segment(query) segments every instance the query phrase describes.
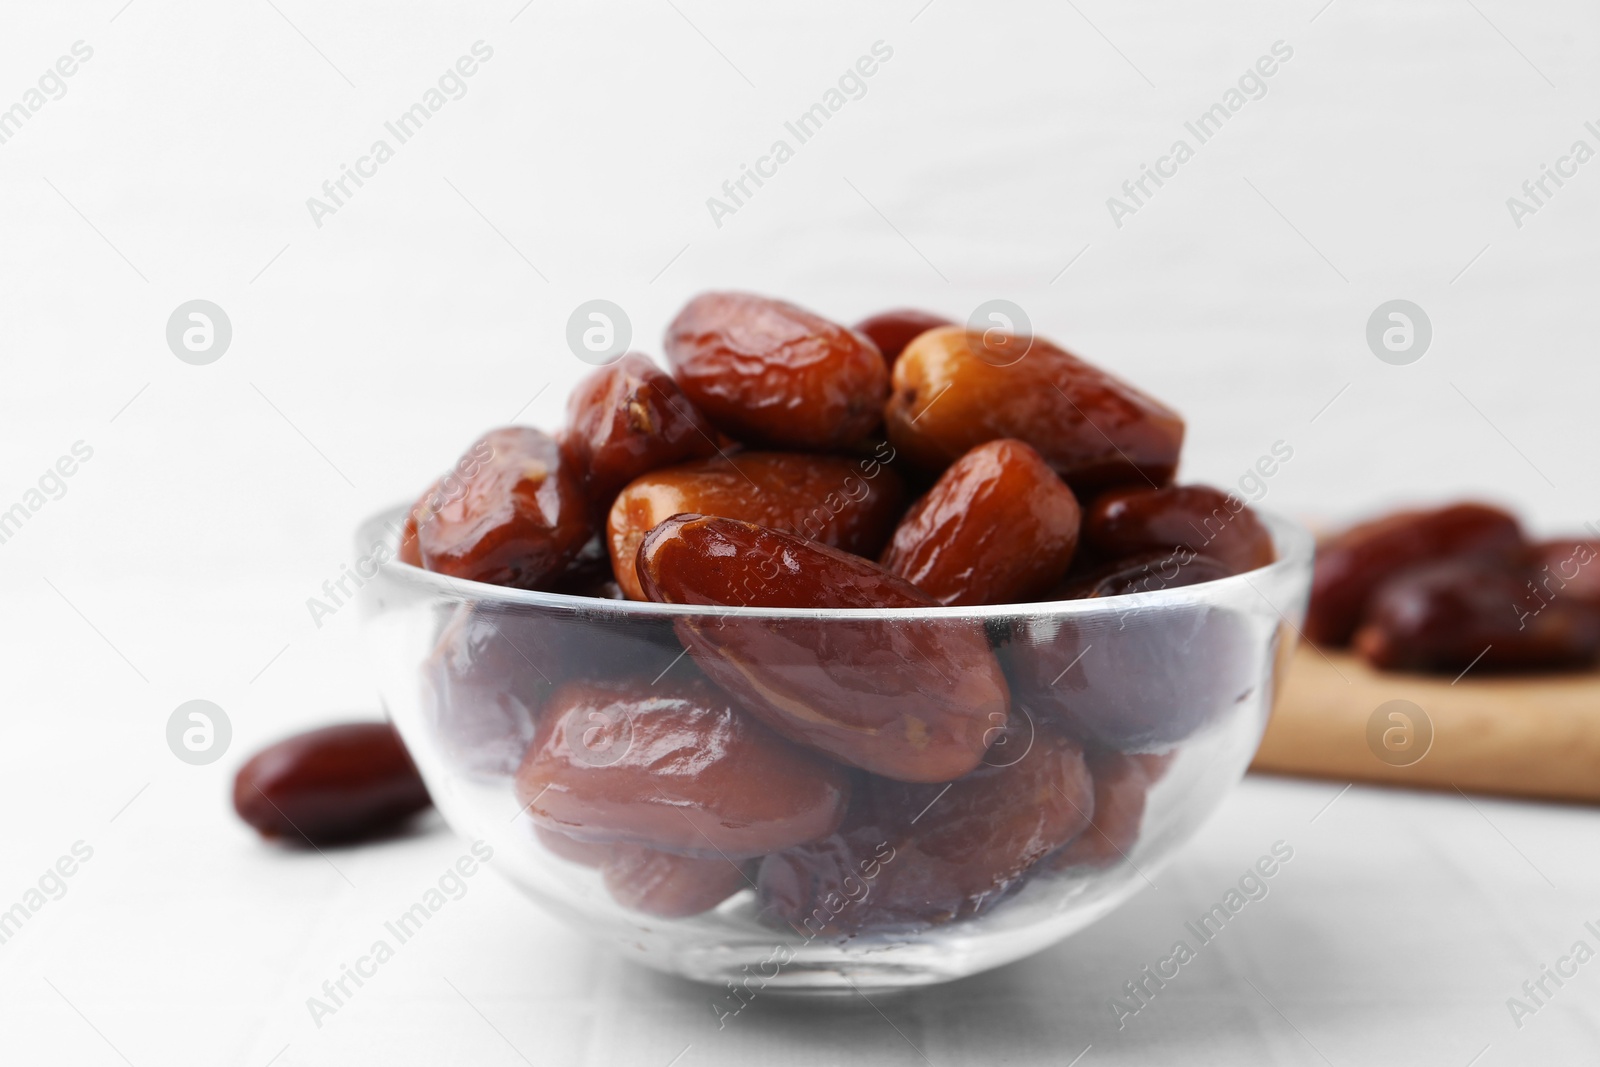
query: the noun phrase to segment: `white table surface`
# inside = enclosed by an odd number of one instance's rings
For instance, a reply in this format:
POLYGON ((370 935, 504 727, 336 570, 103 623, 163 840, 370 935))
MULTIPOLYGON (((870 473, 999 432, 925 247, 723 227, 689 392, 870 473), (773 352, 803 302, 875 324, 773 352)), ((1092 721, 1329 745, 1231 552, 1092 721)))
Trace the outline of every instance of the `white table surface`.
POLYGON ((1184 477, 1228 485, 1280 440, 1296 453, 1269 485, 1265 505, 1313 520, 1472 492, 1513 504, 1544 532, 1600 519, 1593 348, 1600 162, 1589 163, 1519 229, 1505 203, 1600 116, 1600 9, 1581 0, 1239 3, 736 3, 732 0, 307 4, 302 0, 98 0, 0 11, 0 111, 81 40, 94 54, 0 151, 0 510, 10 507, 78 440, 95 454, 0 550, 0 907, 9 907, 79 840, 94 854, 0 952, 0 1064, 423 1064, 1012 1063, 1565 1064, 1600 1058, 1600 962, 1590 962, 1518 1029, 1505 1003, 1600 921, 1600 814, 1587 809, 1352 788, 1329 807, 1341 784, 1249 779, 1146 892, 1094 927, 1020 965, 917 995, 821 1008, 761 1000, 719 1032, 704 989, 643 973, 585 943, 484 874, 320 1029, 304 1002, 465 847, 444 829, 326 859, 265 849, 227 811, 229 778, 249 750, 288 731, 375 708, 349 609, 316 627, 305 601, 350 561, 355 522, 414 493, 486 427, 514 419, 555 427, 566 389, 587 369, 566 351, 563 324, 578 302, 601 295, 626 307, 645 350, 687 295, 711 285, 771 291, 844 319, 903 302, 962 315, 993 295, 1021 302, 1037 326, 1169 400, 1190 418, 1184 477), (1106 1002, 1278 838, 1296 859, 1147 1009, 1118 1031, 1106 1002), (1280 39, 1296 50, 1269 85, 1119 230, 1104 203, 1280 39), (740 212, 715 227, 704 203, 880 39, 895 56, 740 212), (495 56, 349 203, 315 227, 305 203, 479 39, 495 56), (1421 303, 1435 324, 1432 350, 1407 368, 1379 363, 1362 337, 1371 310, 1396 296, 1421 303), (180 764, 162 736, 172 709, 193 697, 220 703, 235 726, 231 751, 210 767, 180 764), (227 309, 233 347, 205 368, 179 363, 162 336, 173 308, 199 296, 227 309))

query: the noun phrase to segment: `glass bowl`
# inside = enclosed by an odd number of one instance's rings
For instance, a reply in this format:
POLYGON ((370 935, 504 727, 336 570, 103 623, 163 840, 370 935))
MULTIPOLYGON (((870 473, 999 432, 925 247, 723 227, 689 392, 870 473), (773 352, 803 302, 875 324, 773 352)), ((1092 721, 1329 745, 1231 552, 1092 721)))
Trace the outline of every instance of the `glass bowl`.
POLYGON ((827 992, 903 988, 957 979, 1033 954, 1101 917, 1147 884, 1241 778, 1259 742, 1306 606, 1313 552, 1311 536, 1295 523, 1263 513, 1279 554, 1275 564, 1225 579, 1099 599, 967 608, 814 611, 682 607, 510 589, 432 574, 393 558, 405 509, 393 509, 362 524, 364 634, 383 700, 448 823, 463 836, 492 846, 492 867, 544 907, 649 967, 729 987, 730 1014, 757 990, 827 992), (887 762, 861 761, 911 783, 841 765, 769 730, 743 709, 764 698, 803 722, 820 702, 844 700, 852 714, 889 720, 887 762), (662 755, 661 739, 683 693, 713 695, 729 718, 715 740, 662 755), (974 704, 983 763, 951 784, 948 752, 935 736, 966 699, 974 704), (633 694, 619 704, 595 698, 596 692, 633 694))

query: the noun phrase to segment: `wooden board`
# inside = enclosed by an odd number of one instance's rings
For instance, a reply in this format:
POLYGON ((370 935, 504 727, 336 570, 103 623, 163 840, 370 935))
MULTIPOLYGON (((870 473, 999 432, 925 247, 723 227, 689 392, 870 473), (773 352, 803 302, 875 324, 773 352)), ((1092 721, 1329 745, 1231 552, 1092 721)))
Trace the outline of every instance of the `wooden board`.
POLYGON ((1600 672, 1522 676, 1467 675, 1455 683, 1450 678, 1374 671, 1352 656, 1301 646, 1293 656, 1252 770, 1264 772, 1504 795, 1600 802, 1600 672), (1421 717, 1397 708, 1386 709, 1373 725, 1374 711, 1394 699, 1408 701, 1422 709, 1421 717), (1430 723, 1433 737, 1423 756, 1408 766, 1393 766, 1375 753, 1385 750, 1396 764, 1416 757, 1430 723))

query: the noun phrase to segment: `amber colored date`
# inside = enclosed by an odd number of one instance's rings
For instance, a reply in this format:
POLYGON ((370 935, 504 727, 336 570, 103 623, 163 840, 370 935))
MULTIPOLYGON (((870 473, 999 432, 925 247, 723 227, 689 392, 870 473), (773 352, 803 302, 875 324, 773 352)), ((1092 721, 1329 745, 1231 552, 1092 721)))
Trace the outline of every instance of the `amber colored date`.
MULTIPOLYGON (((852 617, 771 619, 710 612, 677 620, 678 635, 702 670, 775 730, 811 748, 886 777, 919 782, 946 782, 976 768, 994 733, 1006 724, 1010 694, 981 627, 971 620, 852 617)), ((674 604, 819 609, 871 609, 933 606, 932 598, 868 560, 743 521, 681 514, 659 525, 641 544, 637 568, 645 593, 652 600, 674 604)))
POLYGON ((418 539, 418 525, 420 519, 431 516, 444 507, 447 502, 461 495, 466 480, 493 458, 492 436, 486 436, 479 439, 458 461, 454 468, 436 480, 408 511, 399 541, 397 556, 400 561, 418 567, 424 566, 418 539))
POLYGON ((1370 596, 1388 578, 1418 564, 1475 556, 1513 556, 1523 547, 1522 533, 1516 519, 1498 508, 1468 502, 1432 510, 1400 512, 1355 526, 1318 547, 1309 607, 1304 628, 1305 635, 1314 642, 1334 648, 1346 644, 1359 623, 1370 596))
POLYGON ((1018 440, 1002 439, 977 446, 952 465, 902 519, 881 559, 885 568, 911 582, 943 605, 965 605, 1025 602, 1043 595, 1066 573, 1079 540, 1080 510, 1075 496, 1032 447, 1018 440))
POLYGON ((1167 484, 1176 468, 1185 429, 1180 416, 1122 381, 1041 338, 1033 337, 1020 358, 997 360, 981 336, 956 327, 943 327, 916 336, 893 367, 892 393, 884 411, 890 440, 913 462, 926 469, 940 471, 975 446, 997 438, 1017 438, 1033 446, 1078 494, 1131 481, 1167 484))
POLYGON ((447 494, 435 507, 427 496, 419 506, 417 528, 420 557, 425 568, 459 578, 519 588, 542 588, 561 575, 591 537, 591 526, 581 481, 553 438, 535 429, 515 427, 490 431, 468 454, 490 454, 464 478, 457 492, 447 494))
POLYGON ((878 347, 886 362, 891 367, 911 341, 928 330, 953 324, 949 320, 931 313, 913 309, 896 309, 875 314, 855 324, 853 330, 866 336, 878 347))
POLYGON ((1495 560, 1457 560, 1415 567, 1386 581, 1372 596, 1352 642, 1357 654, 1379 669, 1454 672, 1520 671, 1588 667, 1600 656, 1600 611, 1578 598, 1556 595, 1547 601, 1538 595, 1530 568, 1495 560))
POLYGON ((1110 491, 1095 500, 1084 518, 1084 543, 1105 558, 1119 558, 1150 551, 1168 550, 1182 547, 1223 564, 1232 573, 1240 573, 1270 564, 1276 557, 1270 532, 1239 497, 1207 486, 1191 485, 1161 488, 1133 487, 1110 491))
POLYGON ((750 884, 740 865, 726 858, 687 856, 634 845, 617 845, 601 868, 604 881, 614 899, 628 909, 664 918, 684 918, 707 912, 750 884))
POLYGON ((265 838, 318 845, 348 843, 392 832, 407 819, 430 806, 429 794, 397 732, 388 723, 372 722, 332 726, 295 735, 257 752, 236 774, 232 799, 238 815, 265 838))
POLYGON ((868 338, 790 304, 745 293, 711 292, 693 298, 670 324, 665 337, 665 353, 683 390, 714 424, 741 442, 797 449, 839 449, 861 441, 880 424, 883 402, 888 392, 888 373, 882 355, 868 338))
POLYGON ((632 479, 655 469, 717 453, 716 431, 672 378, 642 354, 628 353, 615 363, 595 371, 576 386, 567 401, 568 429, 564 439, 567 449, 586 482, 591 501, 601 515, 608 509, 617 492, 632 479))
POLYGON ((824 835, 838 824, 848 799, 848 782, 842 769, 783 740, 750 717, 702 679, 622 682, 569 682, 547 700, 534 741, 516 775, 516 794, 537 824, 586 841, 630 843, 699 854, 758 855, 824 835))
POLYGON ((713 515, 745 520, 865 556, 876 556, 888 539, 906 496, 901 478, 887 464, 894 452, 884 443, 880 455, 862 458, 754 452, 688 463, 656 471, 634 481, 617 497, 608 520, 607 536, 616 580, 630 599, 645 600, 634 565, 639 545, 650 530, 674 514, 687 513, 713 515))
POLYGON ((1095 795, 1080 746, 1046 729, 1014 724, 1007 745, 996 745, 996 751, 1015 750, 1022 754, 982 767, 946 786, 909 784, 870 778, 860 783, 845 823, 830 837, 763 859, 758 878, 758 899, 765 919, 805 936, 913 928, 971 917, 988 910, 1017 887, 1035 863, 1077 837, 1091 820, 1095 795))

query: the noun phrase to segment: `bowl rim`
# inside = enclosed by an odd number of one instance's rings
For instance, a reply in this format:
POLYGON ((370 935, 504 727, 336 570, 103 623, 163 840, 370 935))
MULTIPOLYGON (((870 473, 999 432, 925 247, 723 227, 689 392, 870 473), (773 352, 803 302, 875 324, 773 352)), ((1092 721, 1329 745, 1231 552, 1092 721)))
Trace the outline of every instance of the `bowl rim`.
POLYGON ((1308 582, 1315 551, 1315 537, 1304 524, 1267 509, 1251 508, 1271 533, 1278 559, 1270 564, 1231 576, 1185 586, 1100 598, 987 605, 895 608, 797 608, 690 605, 606 599, 573 594, 511 588, 429 571, 398 559, 397 545, 409 504, 382 509, 357 526, 358 549, 379 565, 374 575, 455 600, 510 607, 559 609, 584 615, 665 619, 688 617, 808 619, 827 618, 909 620, 1014 618, 1020 616, 1087 616, 1120 615, 1206 604, 1249 588, 1279 614, 1283 613, 1252 579, 1261 579, 1272 585, 1301 571, 1308 582), (385 558, 376 558, 381 545, 385 558))

